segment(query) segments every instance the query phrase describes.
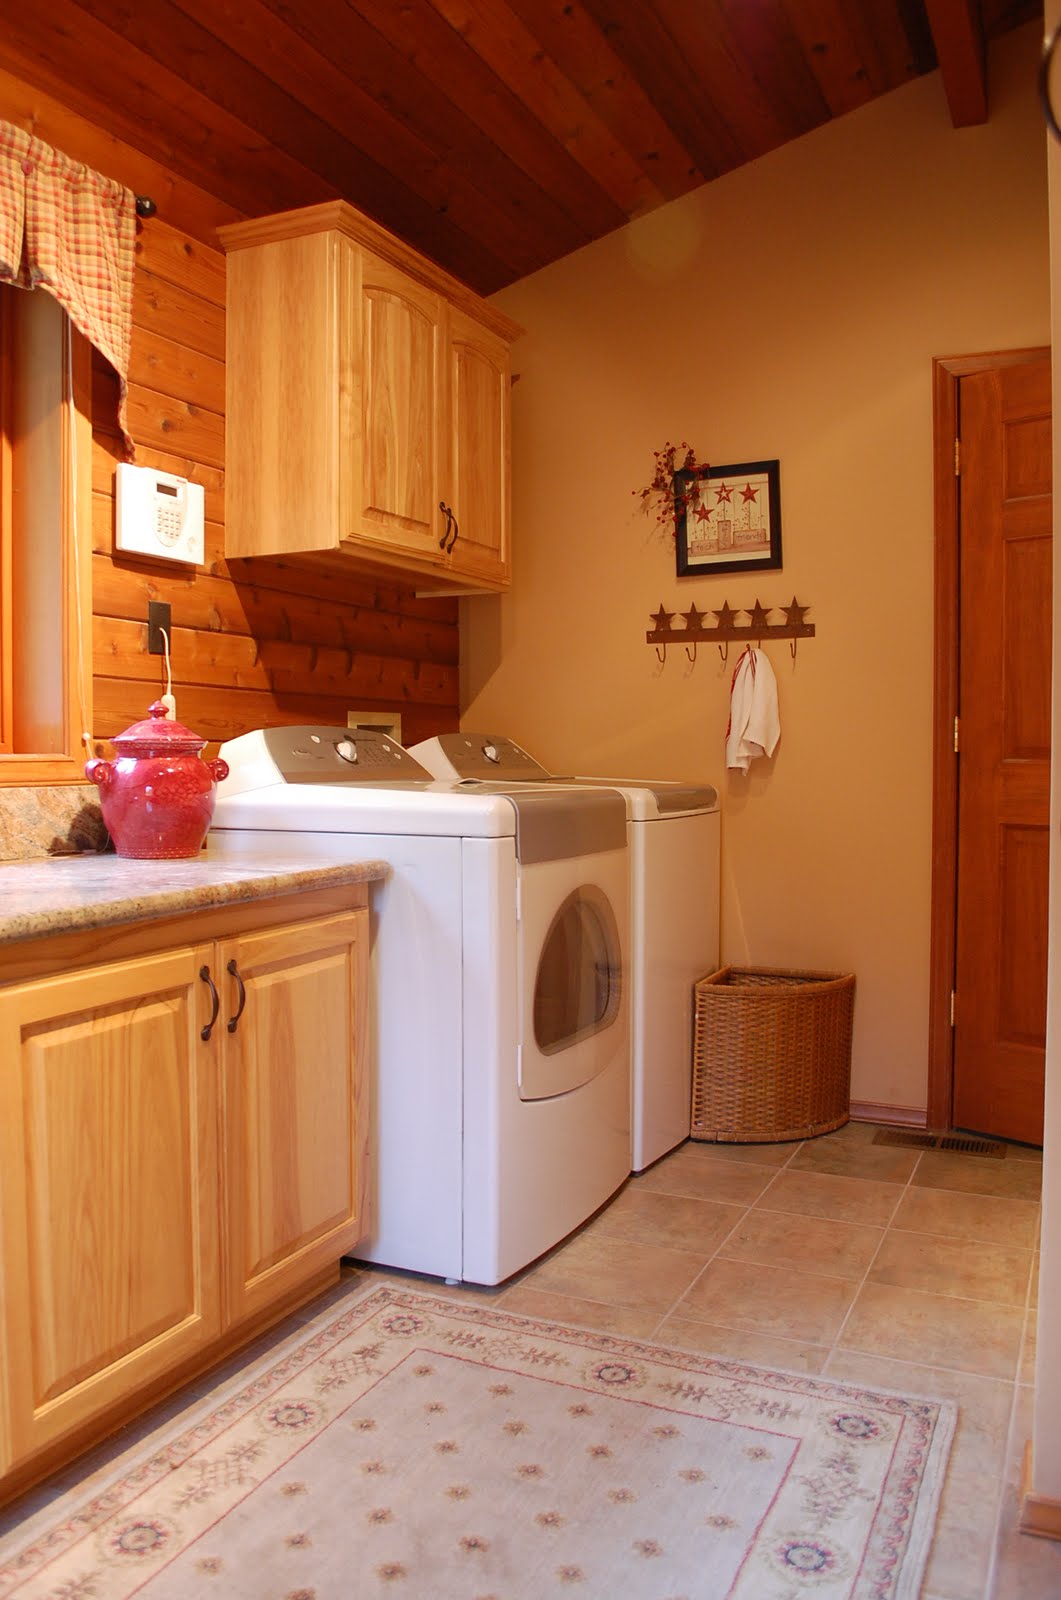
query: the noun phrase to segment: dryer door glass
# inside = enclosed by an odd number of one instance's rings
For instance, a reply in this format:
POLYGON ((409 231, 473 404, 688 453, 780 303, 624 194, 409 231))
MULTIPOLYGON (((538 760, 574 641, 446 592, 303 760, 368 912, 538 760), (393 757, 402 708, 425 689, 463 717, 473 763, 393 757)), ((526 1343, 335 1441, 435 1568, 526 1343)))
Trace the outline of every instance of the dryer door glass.
POLYGON ((533 1014, 535 1040, 540 1053, 552 1056, 612 1024, 619 1010, 621 987, 621 957, 619 935, 611 905, 600 890, 586 884, 570 894, 557 911, 542 948, 535 985, 533 1014))

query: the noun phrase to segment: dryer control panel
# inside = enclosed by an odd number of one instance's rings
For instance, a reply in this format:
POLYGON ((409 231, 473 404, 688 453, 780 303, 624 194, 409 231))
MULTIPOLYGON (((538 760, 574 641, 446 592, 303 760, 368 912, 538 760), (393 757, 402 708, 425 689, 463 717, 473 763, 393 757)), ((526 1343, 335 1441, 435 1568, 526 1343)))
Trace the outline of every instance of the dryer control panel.
POLYGON ((513 740, 500 735, 453 732, 439 735, 411 747, 409 752, 437 778, 538 783, 549 781, 551 774, 513 740))

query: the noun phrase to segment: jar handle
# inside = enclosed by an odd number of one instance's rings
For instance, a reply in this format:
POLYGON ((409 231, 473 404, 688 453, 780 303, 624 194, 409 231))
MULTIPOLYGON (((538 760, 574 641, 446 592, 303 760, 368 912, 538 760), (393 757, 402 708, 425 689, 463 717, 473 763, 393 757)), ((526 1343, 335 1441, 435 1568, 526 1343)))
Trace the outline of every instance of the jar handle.
POLYGON ((108 786, 113 780, 113 767, 111 761, 95 758, 85 764, 85 773, 87 778, 101 790, 108 786))

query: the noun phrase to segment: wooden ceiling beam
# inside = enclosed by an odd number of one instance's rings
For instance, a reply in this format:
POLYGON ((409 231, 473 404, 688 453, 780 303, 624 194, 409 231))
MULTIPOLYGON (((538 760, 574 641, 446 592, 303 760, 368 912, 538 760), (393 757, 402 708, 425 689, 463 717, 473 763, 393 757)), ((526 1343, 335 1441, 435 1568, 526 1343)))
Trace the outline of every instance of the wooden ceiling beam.
MULTIPOLYGON (((503 203, 477 187, 472 176, 483 171, 495 148, 473 129, 477 142, 471 150, 456 141, 449 149, 424 137, 423 127, 400 115, 343 68, 352 58, 364 72, 368 53, 355 36, 343 37, 336 26, 332 31, 330 52, 306 39, 259 0, 238 0, 238 4, 222 4, 217 0, 178 0, 179 10, 296 104, 308 107, 338 136, 338 148, 354 149, 382 170, 401 170, 412 193, 459 232, 481 242, 514 279, 544 264, 528 233, 527 216, 534 216, 543 228, 557 228, 557 216, 519 170, 506 159, 496 176, 503 203)), ((433 106, 437 119, 450 133, 458 119, 447 103, 433 106)), ((277 117, 271 142, 280 145, 288 123, 277 117)), ((571 231, 571 249, 586 241, 584 236, 571 231)), ((420 100, 428 101, 433 85, 422 83, 420 100)))
POLYGON ((924 0, 953 125, 957 128, 985 123, 988 115, 987 90, 986 43, 979 7, 975 0, 924 0))
POLYGON ((710 174, 701 173, 660 112, 658 103, 612 48, 609 39, 579 0, 507 0, 508 8, 518 16, 578 92, 667 200, 677 198, 705 181, 710 174))
MULTIPOLYGON (((368 80, 378 86, 372 91, 430 139, 441 143, 451 164, 464 163, 476 182, 483 181, 501 204, 507 186, 525 215, 528 234, 540 242, 543 264, 622 224, 626 214, 572 154, 543 128, 536 106, 524 102, 435 7, 432 0, 342 0, 338 10, 359 18, 366 41, 374 37, 388 48, 380 64, 392 63, 387 71, 368 80), (461 128, 479 133, 478 145, 455 145, 461 128), (503 165, 515 170, 516 176, 491 177, 503 165), (444 102, 435 113, 432 86, 444 102)), ((321 11, 330 11, 333 0, 265 0, 276 13, 298 18, 297 29, 319 28, 321 11)))
POLYGON ((629 218, 660 204, 665 197, 653 179, 619 141, 565 72, 513 8, 500 6, 497 0, 430 0, 434 7, 523 104, 533 107, 542 124, 629 218))

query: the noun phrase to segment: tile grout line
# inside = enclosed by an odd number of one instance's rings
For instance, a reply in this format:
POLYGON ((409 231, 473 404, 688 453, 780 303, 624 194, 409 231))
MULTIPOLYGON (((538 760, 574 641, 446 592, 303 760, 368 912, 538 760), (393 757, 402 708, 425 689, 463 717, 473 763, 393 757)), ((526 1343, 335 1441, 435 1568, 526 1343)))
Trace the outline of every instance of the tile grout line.
MULTIPOLYGON (((1005 1448, 996 1503, 991 1552, 984 1592, 984 1600, 991 1600, 998 1578, 1000 1544, 1004 1526, 1003 1515, 1006 1501, 1007 1475, 1012 1450, 1017 1446, 1016 1427, 1020 1400, 1021 1376, 1026 1340, 1033 1313, 1037 1316, 1037 1307, 1032 1307, 1032 1287, 1035 1253, 1033 1249, 1025 1296, 1024 1314, 1014 1376, 1011 1387, 1011 1397, 1005 1448)), ((1038 1208, 1038 1223, 1041 1230, 1042 1202, 1040 1197, 1038 1208)))
POLYGON ((822 1369, 823 1375, 829 1372, 834 1356, 839 1353, 840 1341, 858 1300, 869 1279, 870 1274, 880 1254, 904 1199, 913 1186, 913 1179, 922 1159, 923 1152, 919 1152, 887 1220, 882 1227, 880 1239, 855 1290, 850 1303, 833 1338, 822 1369))
MULTIPOLYGON (((809 1141, 800 1141, 784 1164, 777 1168, 772 1177, 717 1246, 700 1271, 656 1325, 651 1337, 656 1337, 664 1321, 675 1313, 678 1307, 699 1281, 708 1268, 717 1258, 725 1245, 751 1212, 762 1205, 763 1201, 783 1173, 790 1170, 799 1153, 809 1141)), ((894 1204, 890 1216, 881 1228, 881 1238, 854 1292, 851 1302, 831 1343, 818 1345, 827 1351, 820 1373, 824 1376, 838 1347, 838 1343, 860 1293, 878 1256, 904 1197, 912 1185, 913 1177, 921 1161, 922 1152, 919 1152, 894 1204)), ((737 1328, 728 1323, 719 1323, 733 1331, 761 1333, 765 1330, 737 1328)), ((800 1340, 790 1339, 793 1344, 818 1344, 817 1340, 804 1338, 800 1340)), ((844 1174, 816 1173, 817 1176, 851 1176, 844 1174)), ((806 1213, 781 1212, 776 1214, 806 1216, 806 1213)), ((782 1339, 788 1336, 769 1333, 769 1337, 782 1339)), ((855 1177, 853 1181, 872 1181, 855 1177)), ((843 1219, 811 1219, 835 1221, 843 1219)))
MULTIPOLYGON (((787 1170, 807 1141, 800 1140, 784 1163, 778 1166, 758 1196, 743 1209, 740 1216, 720 1239, 714 1249, 701 1268, 656 1323, 649 1338, 655 1338, 666 1320, 675 1314, 679 1307, 717 1258, 720 1251, 783 1172, 787 1170)), ((740 1329, 736 1331, 750 1331, 740 1329)))

